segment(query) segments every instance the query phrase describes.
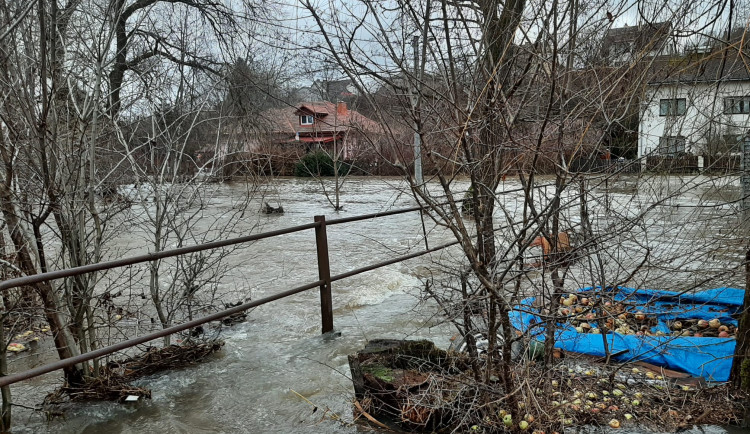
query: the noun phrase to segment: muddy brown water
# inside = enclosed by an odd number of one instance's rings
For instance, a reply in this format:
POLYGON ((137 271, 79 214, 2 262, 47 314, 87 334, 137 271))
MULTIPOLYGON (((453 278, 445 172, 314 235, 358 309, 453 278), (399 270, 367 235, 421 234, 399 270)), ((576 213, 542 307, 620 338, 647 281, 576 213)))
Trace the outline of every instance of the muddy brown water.
MULTIPOLYGON (((152 389, 153 399, 132 405, 112 403, 77 404, 68 408, 64 419, 46 420, 42 414, 15 407, 13 433, 101 433, 210 433, 227 432, 250 433, 354 433, 364 430, 350 424, 352 392, 346 356, 363 347, 370 338, 429 339, 446 348, 454 329, 443 324, 435 306, 421 297, 421 278, 429 275, 434 263, 460 254, 450 251, 397 264, 333 283, 334 325, 340 336, 329 340, 321 336, 318 295, 313 291, 256 308, 249 313, 248 321, 224 330, 225 348, 206 363, 141 379, 137 384, 152 389)), ((315 180, 283 179, 264 186, 264 197, 255 199, 251 208, 256 210, 266 201, 283 205, 286 212, 280 216, 265 216, 252 212, 245 215, 247 231, 267 231, 312 222, 314 215, 325 214, 330 219, 414 206, 415 200, 405 192, 405 184, 397 179, 356 178, 347 181, 342 196, 345 211, 335 214, 331 209, 315 180)), ((316 279, 314 234, 310 231, 259 242, 234 253, 220 287, 236 298, 260 298, 316 279)), ((412 213, 328 228, 331 268, 335 274, 424 247, 420 215, 412 213)), ((687 218, 698 220, 694 210, 671 206, 653 210, 648 217, 654 222, 643 230, 671 242, 656 245, 670 257, 679 256, 695 236, 709 237, 732 232, 730 223, 716 224, 714 230, 701 236, 702 224, 684 225, 687 218)), ((686 181, 677 178, 659 182, 659 188, 633 188, 635 177, 622 181, 628 187, 610 191, 613 211, 599 212, 602 224, 628 213, 628 207, 643 206, 649 195, 666 194, 686 181)), ((28 406, 36 405, 58 382, 59 375, 54 373, 13 386, 15 401, 28 406)), ((240 184, 217 187, 206 220, 215 221, 223 217, 246 188, 240 184)), ((37 350, 19 355, 11 370, 41 364, 54 358, 47 342, 37 350)), ((706 181, 711 198, 703 198, 697 190, 677 195, 670 203, 703 204, 716 198, 715 191, 728 183, 724 180, 706 181)), ((736 259, 732 243, 723 241, 724 250, 718 249, 704 258, 719 267, 736 259)), ((129 255, 145 250, 132 232, 123 234, 117 241, 129 255)), ((426 221, 431 246, 452 240, 449 234, 426 221)), ((674 266, 687 283, 691 282, 691 261, 684 260, 674 266)), ((716 427, 701 427, 688 432, 720 433, 741 431, 716 427)), ((520 195, 506 198, 504 206, 515 212, 520 205, 520 195)), ((732 210, 711 209, 713 223, 732 210)), ((621 241, 639 249, 639 241, 622 234, 621 241)), ((644 431, 631 427, 616 431, 624 434, 644 431)), ((585 284, 583 278, 570 280, 572 286, 585 284)), ((518 188, 517 182, 504 183, 504 189, 518 188)), ((458 183, 455 191, 465 191, 466 182, 458 183)), ((575 221, 577 211, 570 210, 570 221, 575 221)), ((625 265, 630 258, 623 254, 621 263, 625 265)), ((667 278, 651 272, 650 277, 667 278)))

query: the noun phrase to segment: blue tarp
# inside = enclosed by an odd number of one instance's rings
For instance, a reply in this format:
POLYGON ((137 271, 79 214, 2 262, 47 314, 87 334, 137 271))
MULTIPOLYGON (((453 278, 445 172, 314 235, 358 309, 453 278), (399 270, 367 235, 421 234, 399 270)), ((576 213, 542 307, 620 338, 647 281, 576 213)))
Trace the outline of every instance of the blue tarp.
MULTIPOLYGON (((736 340, 732 338, 655 336, 624 335, 610 331, 606 336, 611 355, 623 351, 616 359, 621 362, 642 361, 704 377, 708 381, 728 381, 736 340)), ((657 317, 658 323, 652 330, 670 333, 667 321, 678 319, 720 319, 722 323, 737 325, 737 321, 730 315, 741 311, 745 290, 733 288, 718 288, 684 294, 668 291, 619 287, 607 289, 602 295, 634 305, 634 309, 657 317)), ((560 325, 555 335, 555 347, 569 351, 605 357, 602 334, 577 333, 570 323, 560 325)), ((517 329, 529 334, 533 339, 544 340, 544 329, 541 318, 533 313, 539 311, 532 306, 535 298, 531 297, 523 300, 511 313, 511 323, 517 329)), ((600 287, 579 289, 579 295, 599 293, 600 287)))

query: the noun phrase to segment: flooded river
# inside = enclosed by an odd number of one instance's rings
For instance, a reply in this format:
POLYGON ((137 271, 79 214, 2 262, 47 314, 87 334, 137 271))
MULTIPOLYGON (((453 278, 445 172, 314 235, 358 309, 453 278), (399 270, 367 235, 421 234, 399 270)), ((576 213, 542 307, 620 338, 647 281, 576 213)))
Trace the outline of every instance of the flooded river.
MULTIPOLYGON (((417 258, 333 283, 334 325, 340 336, 325 340, 320 334, 319 298, 315 290, 251 310, 247 322, 223 330, 224 348, 219 354, 200 365, 145 378, 137 383, 152 390, 152 399, 132 405, 97 403, 77 405, 68 410, 65 420, 46 421, 42 415, 19 408, 14 409, 14 433, 46 432, 125 433, 352 433, 364 430, 351 425, 352 416, 350 404, 353 395, 346 355, 359 350, 369 338, 427 338, 446 348, 454 329, 442 323, 434 305, 422 299, 421 284, 436 256, 417 258)), ((399 179, 348 179, 341 196, 345 211, 334 213, 316 181, 283 179, 264 186, 264 198, 256 198, 238 229, 247 233, 268 231, 312 222, 315 215, 324 215, 331 219, 415 206, 415 202, 399 179), (284 215, 259 215, 256 210, 265 202, 285 207, 284 215)), ((238 300, 261 298, 317 279, 314 235, 311 230, 257 242, 234 252, 218 287, 238 300)), ((331 269, 333 275, 424 248, 423 225, 417 212, 328 227, 331 269)), ((60 374, 53 373, 12 387, 16 402, 30 406, 36 405, 57 383, 60 374)), ((205 218, 214 221, 225 217, 245 190, 245 185, 218 186, 205 218)), ((122 234, 118 242, 129 255, 145 251, 136 233, 122 234)), ((428 243, 432 246, 453 240, 450 234, 426 221, 428 243)), ((34 358, 27 354, 16 366, 41 363, 46 357, 34 358)), ((626 185, 621 192, 612 193, 622 201, 633 201, 626 185)), ((722 429, 709 427, 705 432, 720 433, 722 429)), ((502 188, 511 189, 520 185, 510 182, 502 188)), ((466 183, 457 183, 456 190, 466 189, 466 183)))
MULTIPOLYGON (((350 406, 351 389, 346 355, 358 351, 369 338, 430 338, 445 347, 453 331, 432 318, 435 309, 420 309, 420 275, 425 258, 393 265, 337 282, 333 285, 334 325, 341 336, 328 340, 322 339, 318 292, 314 290, 254 309, 246 322, 224 330, 226 344, 220 354, 202 365, 143 379, 139 384, 152 389, 153 399, 133 406, 107 403, 80 405, 68 412, 66 419, 47 423, 41 415, 15 409, 15 432, 134 432, 192 433, 207 432, 353 432, 350 406), (343 422, 333 420, 338 414, 343 422)), ((263 232, 312 222, 315 215, 327 215, 328 219, 372 213, 414 206, 414 199, 402 192, 404 184, 395 180, 348 180, 342 197, 344 212, 334 213, 315 181, 280 180, 266 189, 246 217, 248 230, 263 232), (284 215, 257 215, 261 201, 284 205, 284 215)), ((232 254, 229 275, 220 282, 238 299, 258 299, 317 279, 314 232, 309 230, 257 242, 232 254)), ((422 248, 422 226, 418 212, 327 228, 332 275, 422 248)), ((27 405, 36 405, 58 378, 57 373, 13 387, 16 400, 27 405)), ((242 185, 220 186, 212 200, 212 212, 223 215, 246 190, 242 185)), ((129 233, 121 242, 131 248, 140 242, 129 233)), ((431 243, 448 239, 432 231, 431 243)), ((130 254, 140 253, 136 247, 130 254)))

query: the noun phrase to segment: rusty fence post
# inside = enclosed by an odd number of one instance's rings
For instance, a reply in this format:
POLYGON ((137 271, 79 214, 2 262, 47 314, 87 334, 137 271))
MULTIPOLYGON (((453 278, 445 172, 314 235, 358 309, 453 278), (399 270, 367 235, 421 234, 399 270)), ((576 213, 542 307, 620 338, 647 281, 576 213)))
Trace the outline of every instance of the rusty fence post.
POLYGON ((322 333, 324 334, 333 331, 332 294, 331 293, 331 279, 326 228, 326 224, 325 215, 314 216, 314 221, 318 224, 315 229, 318 268, 320 280, 324 281, 324 284, 320 286, 320 295, 322 322, 322 333))

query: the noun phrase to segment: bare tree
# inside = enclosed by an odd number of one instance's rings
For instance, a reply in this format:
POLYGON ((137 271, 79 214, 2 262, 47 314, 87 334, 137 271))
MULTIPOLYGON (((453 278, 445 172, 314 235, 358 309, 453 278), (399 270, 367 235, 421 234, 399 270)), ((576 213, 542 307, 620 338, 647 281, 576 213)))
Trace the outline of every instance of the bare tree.
MULTIPOLYGON (((186 78, 186 70, 206 72, 219 78, 223 32, 248 16, 245 10, 230 10, 221 4, 184 2, 117 2, 73 1, 62 5, 56 1, 42 1, 25 6, 2 2, 0 13, 5 24, 0 32, 0 85, 5 96, 0 104, 0 206, 3 223, 2 245, 18 275, 28 275, 98 262, 109 258, 107 244, 118 231, 128 227, 127 220, 120 217, 132 204, 122 196, 120 186, 131 181, 131 155, 119 153, 117 134, 129 122, 143 115, 142 107, 170 108, 170 98, 158 101, 150 94, 138 93, 158 80, 167 94, 179 94, 180 105, 188 101, 192 115, 206 108, 189 98, 203 98, 210 92, 179 89, 196 83, 196 75, 186 78), (165 68, 163 62, 180 66, 175 72, 165 68), (166 10, 175 6, 184 13, 172 14, 166 10)), ((8 309, 17 293, 25 303, 17 304, 32 313, 38 303, 53 335, 58 355, 61 359, 98 348, 102 341, 96 332, 109 323, 98 310, 99 299, 105 292, 97 285, 103 275, 94 273, 57 282, 45 282, 2 295, 8 309)), ((168 133, 185 145, 196 118, 183 115, 179 123, 158 125, 155 129, 176 128, 168 133)), ((69 385, 80 384, 86 376, 99 374, 98 363, 65 368, 65 378, 69 385)), ((183 148, 178 151, 178 158, 159 166, 171 181, 177 180, 179 167, 193 156, 183 148)), ((204 259, 204 270, 217 264, 204 259)), ((11 397, 3 391, 6 405, 11 397)), ((162 111, 160 122, 169 115, 162 111)))
MULTIPOLYGON (((510 363, 514 342, 519 342, 508 317, 513 306, 528 295, 536 296, 545 329, 545 364, 551 365, 557 325, 570 319, 560 314, 559 301, 572 284, 605 288, 623 285, 653 284, 656 270, 679 257, 680 248, 660 234, 657 244, 674 246, 655 254, 650 236, 664 228, 653 223, 654 210, 706 185, 700 177, 676 182, 646 175, 635 179, 639 189, 657 189, 660 193, 624 198, 610 191, 610 183, 619 185, 621 171, 630 169, 611 160, 611 149, 615 139, 625 142, 620 146, 634 156, 634 116, 655 97, 642 97, 658 63, 663 45, 660 39, 646 38, 624 63, 590 63, 592 52, 601 54, 608 50, 590 39, 602 37, 616 17, 634 13, 627 4, 608 2, 584 5, 574 2, 507 1, 435 2, 402 4, 393 15, 363 1, 332 16, 317 4, 302 1, 323 42, 322 53, 338 63, 371 102, 377 118, 388 130, 391 147, 403 146, 405 127, 416 135, 422 147, 422 157, 433 169, 427 178, 441 187, 435 190, 412 175, 409 166, 390 160, 409 180, 415 198, 428 206, 435 223, 449 229, 461 246, 465 262, 451 266, 460 269, 446 291, 430 290, 466 339, 469 354, 477 355, 476 338, 483 336, 486 351, 480 368, 475 364, 475 377, 488 386, 499 375, 504 404, 518 421, 517 400, 524 400, 523 384, 534 381, 515 375, 510 363), (389 87, 397 94, 416 94, 416 98, 403 99, 400 113, 409 113, 408 123, 390 116, 395 107, 379 104, 370 90, 372 80, 389 87), (605 171, 593 177, 578 167, 579 160, 603 160, 605 171), (463 207, 472 211, 469 217, 462 216, 459 185, 464 175, 470 183, 463 207), (535 267, 529 267, 529 252, 538 239, 545 248, 535 267), (516 176, 521 192, 504 193, 504 180, 516 176), (629 252, 633 232, 649 239, 629 252), (413 62, 410 49, 419 51, 413 62)), ((658 27, 657 20, 674 23, 673 32, 707 30, 721 13, 709 6, 676 12, 650 11, 651 4, 638 9, 639 30, 658 27)), ((711 274, 714 283, 722 281, 722 275, 711 274)))

